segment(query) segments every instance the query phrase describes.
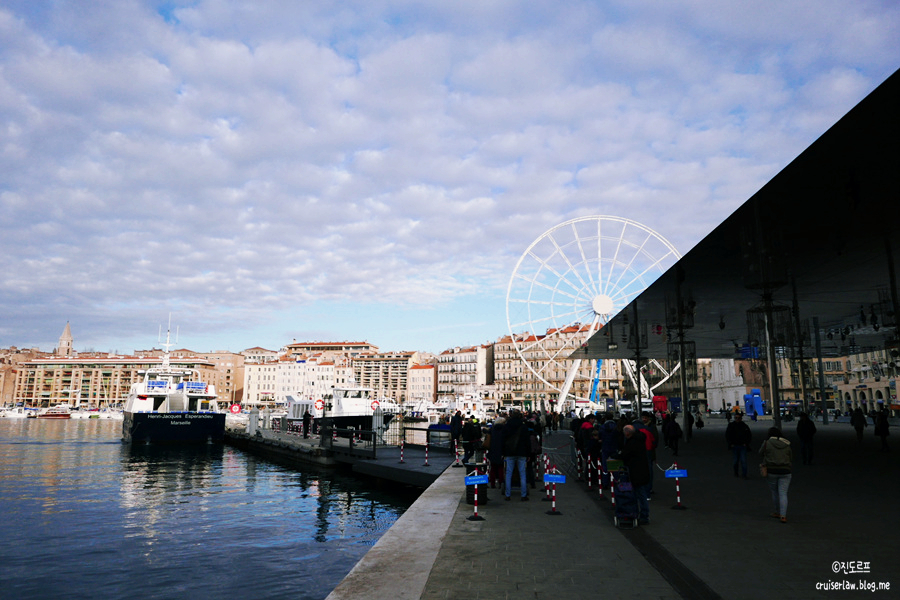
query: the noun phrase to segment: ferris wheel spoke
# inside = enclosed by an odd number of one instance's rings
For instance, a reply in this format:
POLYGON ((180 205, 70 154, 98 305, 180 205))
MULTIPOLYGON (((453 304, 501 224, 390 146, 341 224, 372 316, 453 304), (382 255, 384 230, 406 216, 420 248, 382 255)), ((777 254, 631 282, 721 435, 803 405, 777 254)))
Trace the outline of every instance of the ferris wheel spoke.
MULTIPOLYGON (((584 281, 576 267, 571 261, 569 257, 560 246, 554 236, 550 235, 549 239, 556 249, 558 254, 565 262, 568 267, 570 272, 579 280, 580 285, 580 289, 590 289, 590 286, 588 282, 584 281)), ((579 239, 576 231, 576 240, 580 240, 579 239)))
POLYGON ((615 270, 616 265, 619 264, 618 258, 623 246, 625 233, 627 228, 623 228, 620 233, 617 241, 613 260, 610 261, 610 268, 606 278, 606 281, 604 289, 613 289, 614 284, 612 280, 615 270))
POLYGON ((563 312, 565 313, 552 314, 545 316, 541 316, 534 319, 530 322, 535 324, 549 322, 553 323, 559 319, 562 319, 566 317, 573 317, 585 313, 582 311, 572 310, 574 311, 563 312))
POLYGON ((535 279, 527 279, 523 277, 522 279, 530 284, 559 294, 573 299, 578 299, 577 295, 560 289, 556 287, 551 286, 535 279))
POLYGON ((640 282, 639 290, 643 290, 647 284, 644 284, 644 278, 650 274, 654 269, 660 272, 664 257, 665 258, 671 256, 671 251, 661 258, 649 265, 642 272, 635 272, 635 275, 628 282, 623 285, 618 285, 618 289, 625 291, 626 290, 634 289, 632 287, 635 282, 640 282))
MULTIPOLYGON (((564 283, 568 285, 573 290, 579 292, 584 289, 585 285, 576 285, 568 278, 566 274, 561 272, 553 266, 545 262, 543 266, 547 272, 552 273, 557 279, 557 285, 554 289, 559 289, 559 284, 564 283)), ((581 279, 577 275, 576 273, 576 278, 581 279)))
POLYGON ((572 228, 575 235, 576 242, 581 260, 578 264, 582 266, 589 279, 589 284, 586 284, 587 287, 596 293, 599 289, 597 281, 595 281, 588 257, 586 256, 584 245, 581 237, 577 235, 577 231, 573 224, 572 228))

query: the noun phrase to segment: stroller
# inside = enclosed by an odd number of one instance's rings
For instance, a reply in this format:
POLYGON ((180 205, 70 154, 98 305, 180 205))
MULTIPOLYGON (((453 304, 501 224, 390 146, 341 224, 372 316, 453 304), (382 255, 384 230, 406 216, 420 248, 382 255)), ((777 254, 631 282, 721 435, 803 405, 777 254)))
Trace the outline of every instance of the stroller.
POLYGON ((627 469, 622 468, 615 475, 615 506, 614 523, 616 527, 626 529, 636 528, 638 524, 638 513, 639 509, 636 494, 633 488, 627 469))

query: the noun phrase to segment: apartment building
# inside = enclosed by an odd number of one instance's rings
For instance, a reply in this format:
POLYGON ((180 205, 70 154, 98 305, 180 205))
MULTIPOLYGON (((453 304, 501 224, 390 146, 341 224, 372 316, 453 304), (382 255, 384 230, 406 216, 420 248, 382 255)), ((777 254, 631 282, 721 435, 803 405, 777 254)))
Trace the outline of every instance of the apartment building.
POLYGON ((270 362, 278 360, 281 355, 278 351, 270 350, 259 347, 254 347, 243 350, 240 354, 244 356, 245 360, 245 363, 261 363, 270 362))
POLYGON ((365 354, 378 353, 380 348, 366 341, 358 342, 352 342, 348 341, 340 342, 298 342, 295 340, 285 347, 285 351, 288 355, 296 357, 302 357, 318 355, 331 358, 340 357, 347 357, 354 358, 365 354))
MULTIPOLYGON (((27 406, 44 407, 62 403, 77 406, 97 407, 121 403, 129 392, 131 384, 140 380, 142 372, 150 367, 159 365, 162 360, 153 358, 123 357, 62 357, 55 356, 25 361, 16 366, 14 400, 27 406)), ((170 360, 174 368, 192 369, 198 372, 198 380, 211 383, 217 379, 218 372, 213 364, 201 358, 183 358, 170 360)), ((227 397, 219 399, 227 402, 227 397)))
POLYGON ((408 401, 415 405, 424 405, 436 403, 437 397, 437 366, 434 364, 427 364, 423 365, 411 365, 408 377, 408 401))
POLYGON ((386 353, 375 353, 361 354, 351 358, 353 376, 358 386, 372 389, 377 397, 389 398, 398 403, 403 403, 409 400, 408 389, 408 379, 411 367, 419 363, 420 357, 418 352, 390 352, 386 353))
POLYGON ((466 395, 475 395, 482 398, 487 397, 488 402, 492 403, 491 394, 494 390, 495 365, 494 356, 495 349, 493 344, 476 346, 449 348, 438 355, 436 365, 437 387, 437 399, 453 399, 466 395))

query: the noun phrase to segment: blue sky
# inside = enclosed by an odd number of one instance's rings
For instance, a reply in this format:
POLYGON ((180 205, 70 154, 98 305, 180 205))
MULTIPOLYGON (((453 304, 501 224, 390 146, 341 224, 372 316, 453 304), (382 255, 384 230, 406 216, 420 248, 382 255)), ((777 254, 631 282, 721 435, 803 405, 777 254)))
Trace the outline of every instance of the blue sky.
POLYGON ((544 232, 569 219, 598 214, 629 218, 657 231, 684 253, 900 66, 900 7, 894 2, 820 0, 815 2, 609 1, 316 2, 199 0, 187 2, 5 0, 0 6, 0 177, 0 345, 53 347, 68 320, 78 349, 125 352, 156 345, 158 328, 172 316, 180 331, 179 345, 201 351, 280 346, 296 340, 367 340, 387 350, 438 350, 486 342, 507 333, 506 289, 519 256, 544 232))

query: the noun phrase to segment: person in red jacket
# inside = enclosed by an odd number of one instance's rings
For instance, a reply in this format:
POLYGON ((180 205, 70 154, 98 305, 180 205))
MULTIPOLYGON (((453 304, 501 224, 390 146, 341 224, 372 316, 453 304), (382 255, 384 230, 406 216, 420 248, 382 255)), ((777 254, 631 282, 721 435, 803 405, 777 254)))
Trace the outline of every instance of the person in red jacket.
POLYGON ((624 464, 628 469, 631 482, 637 498, 639 510, 638 520, 640 524, 649 524, 649 496, 650 468, 646 449, 647 439, 642 431, 637 430, 633 425, 626 425, 623 430, 625 438, 625 443, 620 455, 624 464))

